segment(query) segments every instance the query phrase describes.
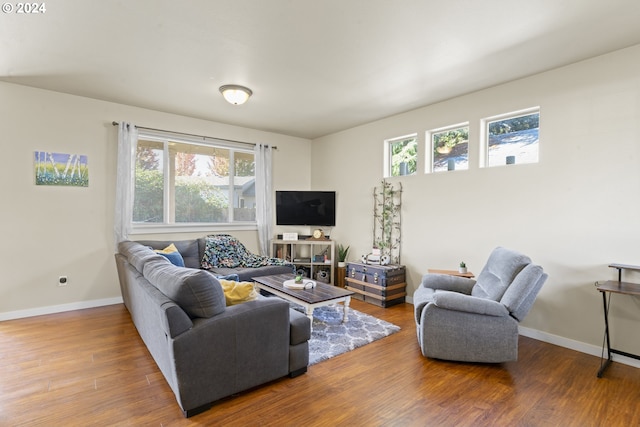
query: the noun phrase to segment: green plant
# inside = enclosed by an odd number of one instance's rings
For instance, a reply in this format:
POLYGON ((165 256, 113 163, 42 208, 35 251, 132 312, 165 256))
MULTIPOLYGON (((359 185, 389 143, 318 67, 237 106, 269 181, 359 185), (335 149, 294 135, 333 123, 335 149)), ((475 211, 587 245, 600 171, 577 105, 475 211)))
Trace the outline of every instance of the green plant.
POLYGON ((459 266, 461 267, 459 268, 466 268, 466 265, 464 261, 460 262, 459 266))
POLYGON ((400 264, 401 223, 401 218, 400 214, 401 206, 402 183, 399 183, 399 188, 395 188, 392 184, 382 179, 380 188, 374 188, 374 207, 373 211, 374 215, 373 246, 380 249, 381 255, 390 257, 391 263, 396 264, 400 264))
POLYGON ((341 262, 345 262, 350 248, 350 246, 345 247, 341 244, 338 244, 338 261, 341 262))

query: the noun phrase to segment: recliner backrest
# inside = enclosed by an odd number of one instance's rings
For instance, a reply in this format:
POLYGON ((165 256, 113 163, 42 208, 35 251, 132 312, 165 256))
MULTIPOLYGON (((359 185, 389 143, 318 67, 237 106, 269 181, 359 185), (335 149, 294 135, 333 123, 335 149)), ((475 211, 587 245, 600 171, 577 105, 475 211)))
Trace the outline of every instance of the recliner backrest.
POLYGON ((477 297, 490 299, 496 301, 500 301, 508 288, 521 271, 532 262, 530 258, 518 252, 502 247, 497 247, 490 255, 488 260, 478 277, 477 281, 472 290, 471 295, 477 297))

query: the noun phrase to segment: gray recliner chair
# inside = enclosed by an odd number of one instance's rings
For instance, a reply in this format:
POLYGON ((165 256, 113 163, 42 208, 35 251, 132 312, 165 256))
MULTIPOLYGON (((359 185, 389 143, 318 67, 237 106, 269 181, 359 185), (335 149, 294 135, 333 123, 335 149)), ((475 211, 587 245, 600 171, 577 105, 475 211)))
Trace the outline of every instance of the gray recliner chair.
POLYGON ((548 276, 541 267, 532 263, 529 257, 509 249, 498 247, 492 253, 476 280, 462 277, 439 274, 425 274, 413 297, 418 340, 422 353, 425 357, 456 361, 496 363, 517 360, 518 350, 518 322, 524 319, 532 306, 538 293, 548 276))

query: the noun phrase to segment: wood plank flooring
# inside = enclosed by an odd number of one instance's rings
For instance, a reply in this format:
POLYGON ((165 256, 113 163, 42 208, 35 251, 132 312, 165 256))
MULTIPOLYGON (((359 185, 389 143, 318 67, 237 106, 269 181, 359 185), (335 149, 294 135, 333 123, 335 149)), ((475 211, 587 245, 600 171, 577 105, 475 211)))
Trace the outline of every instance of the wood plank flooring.
POLYGON ((218 402, 212 409, 188 419, 183 418, 173 394, 138 335, 124 306, 118 305, 38 317, 0 322, 0 426, 368 426, 640 426, 640 370, 614 362, 601 380, 595 376, 600 363, 598 358, 524 337, 520 337, 520 359, 516 362, 493 365, 454 363, 423 358, 418 348, 411 304, 404 304, 385 309, 353 300, 353 308, 387 320, 402 327, 399 333, 311 367, 307 373, 294 379, 285 378, 218 402))

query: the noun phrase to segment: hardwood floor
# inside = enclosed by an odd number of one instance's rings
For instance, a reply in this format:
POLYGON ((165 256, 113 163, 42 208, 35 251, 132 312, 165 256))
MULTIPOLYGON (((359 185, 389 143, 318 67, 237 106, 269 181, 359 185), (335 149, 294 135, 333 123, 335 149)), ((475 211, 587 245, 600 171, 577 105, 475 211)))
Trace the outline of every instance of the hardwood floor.
POLYGON ((412 306, 405 304, 385 309, 354 300, 351 307, 400 325, 403 330, 391 336, 311 367, 307 373, 294 379, 285 378, 219 402, 210 410, 188 419, 183 418, 173 394, 139 337, 124 306, 118 305, 10 321, 0 322, 0 426, 104 426, 117 425, 150 426, 483 426, 640 426, 640 370, 617 363, 612 364, 602 379, 595 377, 600 363, 598 358, 524 337, 520 338, 520 359, 516 362, 494 365, 454 363, 427 359, 420 354, 415 335, 412 306))

